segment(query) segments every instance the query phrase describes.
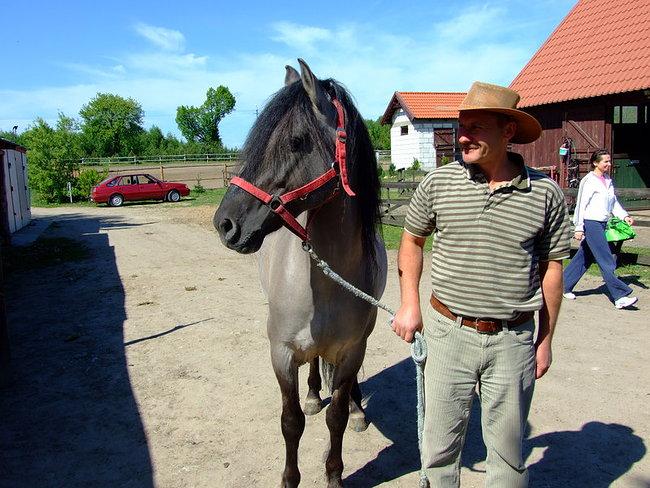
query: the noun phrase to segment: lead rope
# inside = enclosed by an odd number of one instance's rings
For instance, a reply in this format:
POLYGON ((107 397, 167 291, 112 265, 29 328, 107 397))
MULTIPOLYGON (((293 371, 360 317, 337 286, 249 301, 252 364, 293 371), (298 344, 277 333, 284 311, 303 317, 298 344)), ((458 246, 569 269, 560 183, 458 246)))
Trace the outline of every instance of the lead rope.
MULTIPOLYGON (((417 412, 417 425, 418 445, 420 453, 420 488, 428 488, 429 484, 424 467, 422 463, 422 442, 424 415, 424 365, 427 355, 427 347, 425 339, 420 332, 415 332, 413 341, 411 344, 411 355, 416 367, 417 412)), ((384 310, 391 315, 390 324, 394 318, 395 312, 387 306, 361 290, 352 285, 331 269, 329 265, 316 254, 311 244, 306 241, 302 243, 303 250, 305 250, 327 277, 331 279, 356 296, 373 305, 384 310)))

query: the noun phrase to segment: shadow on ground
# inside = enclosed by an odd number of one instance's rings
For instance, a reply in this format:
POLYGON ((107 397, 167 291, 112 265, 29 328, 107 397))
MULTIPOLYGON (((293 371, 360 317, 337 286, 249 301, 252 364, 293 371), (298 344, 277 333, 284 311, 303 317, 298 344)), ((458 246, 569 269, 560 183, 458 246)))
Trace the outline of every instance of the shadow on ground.
POLYGON ((123 334, 125 315, 125 296, 107 234, 98 232, 103 228, 129 226, 115 218, 93 218, 72 214, 60 218, 46 232, 44 237, 67 237, 82 243, 88 251, 88 258, 25 271, 16 270, 5 277, 7 307, 12 359, 9 385, 0 391, 0 487, 153 487, 151 460, 144 431, 128 377, 123 334))
MULTIPOLYGON (((529 466, 531 488, 537 487, 550 488, 604 488, 611 485, 645 455, 646 448, 642 439, 627 426, 593 421, 586 424, 578 431, 562 431, 545 434, 524 440, 524 459, 528 458, 534 448, 545 448, 542 458, 529 466)), ((410 358, 382 371, 361 384, 363 395, 368 398, 367 417, 383 435, 392 443, 364 466, 348 476, 345 481, 347 487, 367 487, 389 482, 420 469, 417 441, 415 368, 410 358)), ((483 472, 486 453, 481 431, 481 415, 479 401, 474 399, 461 464, 472 471, 483 472)), ((639 480, 639 486, 650 486, 649 480, 639 480)))

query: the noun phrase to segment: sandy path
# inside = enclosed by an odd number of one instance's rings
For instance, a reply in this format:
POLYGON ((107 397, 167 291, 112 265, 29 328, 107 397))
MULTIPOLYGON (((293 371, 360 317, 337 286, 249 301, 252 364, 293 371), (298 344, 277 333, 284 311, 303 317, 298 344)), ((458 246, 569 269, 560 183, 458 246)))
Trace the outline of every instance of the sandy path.
MULTIPOLYGON (((265 329, 265 303, 257 278, 255 258, 226 251, 209 225, 211 209, 173 207, 153 204, 119 208, 35 209, 35 216, 57 220, 47 235, 63 235, 83 241, 93 251, 87 260, 9 276, 7 296, 13 353, 13 383, 0 395, 0 487, 66 486, 211 487, 278 486, 285 451, 279 426, 280 397, 270 365, 265 329)), ((565 303, 555 341, 553 368, 537 385, 526 446, 533 487, 650 486, 650 462, 646 453, 650 424, 647 406, 650 393, 647 346, 650 342, 649 291, 632 284, 641 300, 639 310, 618 312, 598 290, 601 280, 589 277, 580 283, 578 301, 565 303)), ((390 332, 383 312, 371 338, 361 381, 371 425, 365 433, 347 432, 344 444, 346 486, 417 486, 414 372, 407 347, 390 332)), ((303 486, 324 486, 322 456, 328 442, 323 412, 308 419, 300 453, 303 486)), ((484 453, 475 411, 464 455, 463 487, 483 486, 484 453)), ((386 303, 397 306, 398 292, 392 251, 386 303)))

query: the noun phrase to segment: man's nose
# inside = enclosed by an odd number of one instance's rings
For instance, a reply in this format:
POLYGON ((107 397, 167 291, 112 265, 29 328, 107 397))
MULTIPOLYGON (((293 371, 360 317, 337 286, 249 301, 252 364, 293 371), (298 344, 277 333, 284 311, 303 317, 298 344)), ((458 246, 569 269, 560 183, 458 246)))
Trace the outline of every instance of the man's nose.
POLYGON ((469 143, 470 142, 470 138, 464 133, 465 132, 459 131, 458 136, 458 142, 461 144, 469 143))

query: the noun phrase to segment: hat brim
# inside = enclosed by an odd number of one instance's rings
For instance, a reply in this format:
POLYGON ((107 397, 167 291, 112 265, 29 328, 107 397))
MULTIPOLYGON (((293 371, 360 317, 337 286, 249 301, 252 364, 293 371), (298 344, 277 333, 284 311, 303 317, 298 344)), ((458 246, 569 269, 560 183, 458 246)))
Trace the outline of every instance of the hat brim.
POLYGON ((520 144, 525 144, 533 142, 539 138, 542 132, 542 128, 539 122, 531 115, 518 109, 483 107, 462 107, 458 108, 460 112, 471 112, 476 111, 501 113, 509 116, 513 118, 517 124, 517 129, 514 136, 510 140, 511 143, 520 144))

